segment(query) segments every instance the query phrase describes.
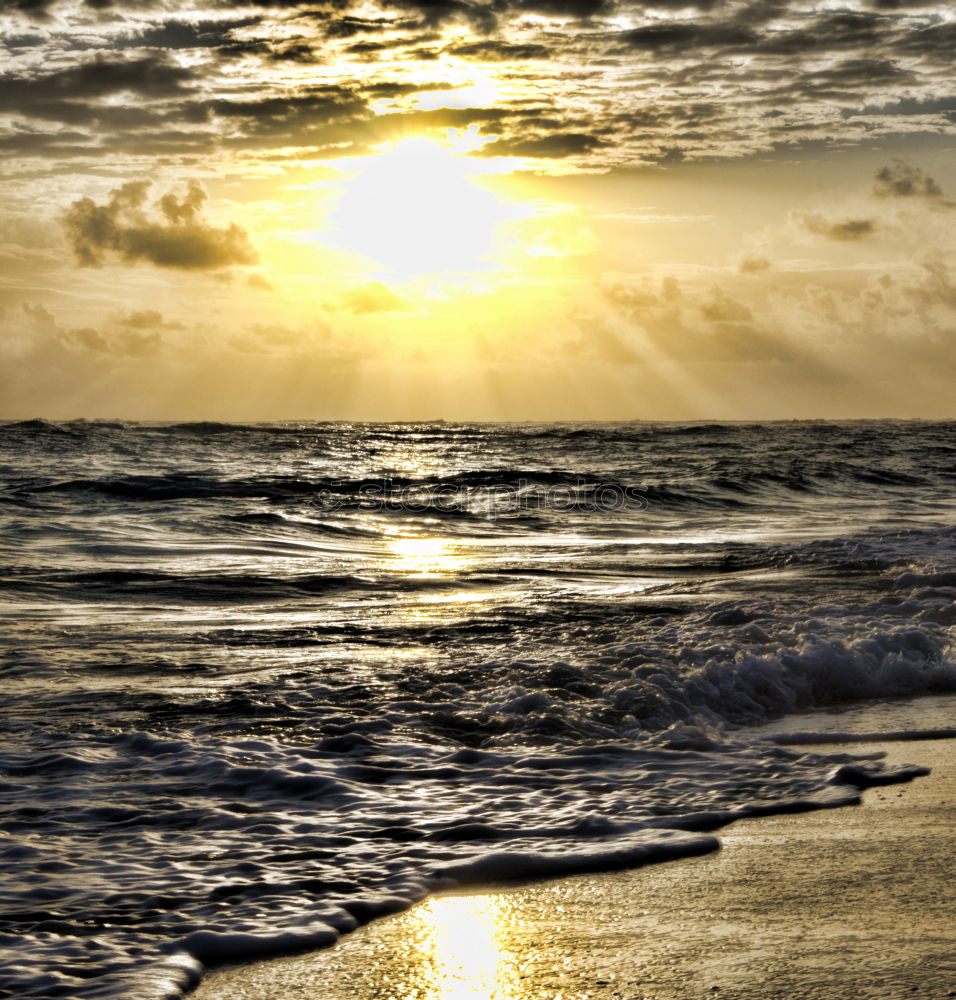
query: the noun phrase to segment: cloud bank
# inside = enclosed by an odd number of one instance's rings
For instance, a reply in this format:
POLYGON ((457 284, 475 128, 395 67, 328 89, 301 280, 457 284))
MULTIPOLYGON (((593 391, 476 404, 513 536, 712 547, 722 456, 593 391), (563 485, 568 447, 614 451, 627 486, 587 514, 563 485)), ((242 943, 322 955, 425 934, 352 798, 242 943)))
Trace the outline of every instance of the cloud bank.
POLYGON ((360 153, 390 136, 476 125, 490 156, 524 156, 539 170, 618 168, 762 153, 774 155, 837 143, 850 146, 898 136, 936 136, 956 133, 956 89, 951 71, 956 29, 946 2, 900 3, 853 0, 840 9, 808 0, 676 1, 666 0, 374 0, 369 5, 345 0, 331 8, 284 0, 236 5, 214 0, 188 5, 89 1, 7 0, 0 12, 6 21, 4 70, 0 76, 0 111, 8 117, 0 148, 43 160, 153 155, 218 157, 230 154, 258 163, 272 156, 318 158, 360 153))

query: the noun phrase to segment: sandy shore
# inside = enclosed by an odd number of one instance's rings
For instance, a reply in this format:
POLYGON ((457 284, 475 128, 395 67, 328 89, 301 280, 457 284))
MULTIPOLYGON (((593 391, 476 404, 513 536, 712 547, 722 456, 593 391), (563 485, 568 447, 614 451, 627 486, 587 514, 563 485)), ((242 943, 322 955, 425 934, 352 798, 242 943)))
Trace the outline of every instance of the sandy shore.
POLYGON ((197 1000, 618 1000, 722 997, 737 1000, 851 1000, 956 997, 956 739, 899 743, 842 745, 839 752, 887 751, 889 761, 927 764, 933 773, 912 783, 868 790, 862 806, 743 821, 718 832, 724 848, 716 854, 623 872, 579 877, 481 893, 443 895, 354 932, 330 950, 227 969, 211 974, 193 996, 197 1000))

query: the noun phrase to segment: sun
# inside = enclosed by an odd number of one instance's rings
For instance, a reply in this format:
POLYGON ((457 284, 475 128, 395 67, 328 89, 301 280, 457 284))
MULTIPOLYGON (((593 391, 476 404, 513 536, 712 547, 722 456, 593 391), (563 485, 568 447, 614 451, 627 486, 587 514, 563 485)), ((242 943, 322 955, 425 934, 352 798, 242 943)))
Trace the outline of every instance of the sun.
POLYGON ((493 256, 499 225, 510 217, 509 207, 481 183, 482 168, 474 159, 424 138, 407 138, 374 155, 354 161, 354 169, 345 177, 341 195, 330 216, 331 240, 337 248, 359 254, 377 275, 399 281, 431 276, 470 275, 496 268, 493 256))

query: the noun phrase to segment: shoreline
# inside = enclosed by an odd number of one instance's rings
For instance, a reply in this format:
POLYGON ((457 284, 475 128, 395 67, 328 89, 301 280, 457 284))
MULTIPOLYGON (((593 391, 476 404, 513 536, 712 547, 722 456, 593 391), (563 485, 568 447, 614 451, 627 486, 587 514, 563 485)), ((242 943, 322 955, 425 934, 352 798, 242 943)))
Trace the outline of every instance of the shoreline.
POLYGON ((331 948, 211 971, 191 996, 196 1000, 284 1000, 291 997, 355 1000, 670 1000, 688 997, 732 996, 737 1000, 868 998, 911 997, 928 1000, 956 995, 956 907, 945 895, 956 882, 956 739, 873 742, 869 733, 859 742, 816 743, 814 752, 886 753, 885 762, 928 765, 932 773, 909 782, 866 789, 860 805, 743 819, 720 829, 721 849, 714 853, 624 871, 434 895, 405 911, 359 928, 331 948))

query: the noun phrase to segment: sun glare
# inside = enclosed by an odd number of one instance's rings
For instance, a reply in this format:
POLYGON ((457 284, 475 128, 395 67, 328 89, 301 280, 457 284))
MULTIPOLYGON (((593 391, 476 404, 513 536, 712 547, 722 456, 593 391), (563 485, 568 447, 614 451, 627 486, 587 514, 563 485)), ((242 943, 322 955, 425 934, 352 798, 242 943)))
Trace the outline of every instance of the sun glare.
POLYGON ((456 275, 466 276, 495 268, 493 257, 498 225, 512 216, 507 205, 480 184, 481 166, 465 155, 432 141, 410 137, 373 156, 355 161, 354 171, 344 182, 342 196, 331 213, 332 239, 337 247, 358 254, 370 263, 375 274, 398 281, 429 276, 456 275))
POLYGON ((416 939, 422 951, 424 960, 420 971, 423 995, 429 1000, 507 1000, 522 993, 516 956, 507 952, 500 941, 505 909, 499 896, 488 895, 432 898, 414 911, 420 926, 416 939))
POLYGON ((387 542, 387 552, 390 557, 392 567, 410 576, 424 576, 445 575, 456 571, 464 564, 464 560, 449 543, 441 539, 428 537, 412 537, 404 536, 391 539, 387 542))

